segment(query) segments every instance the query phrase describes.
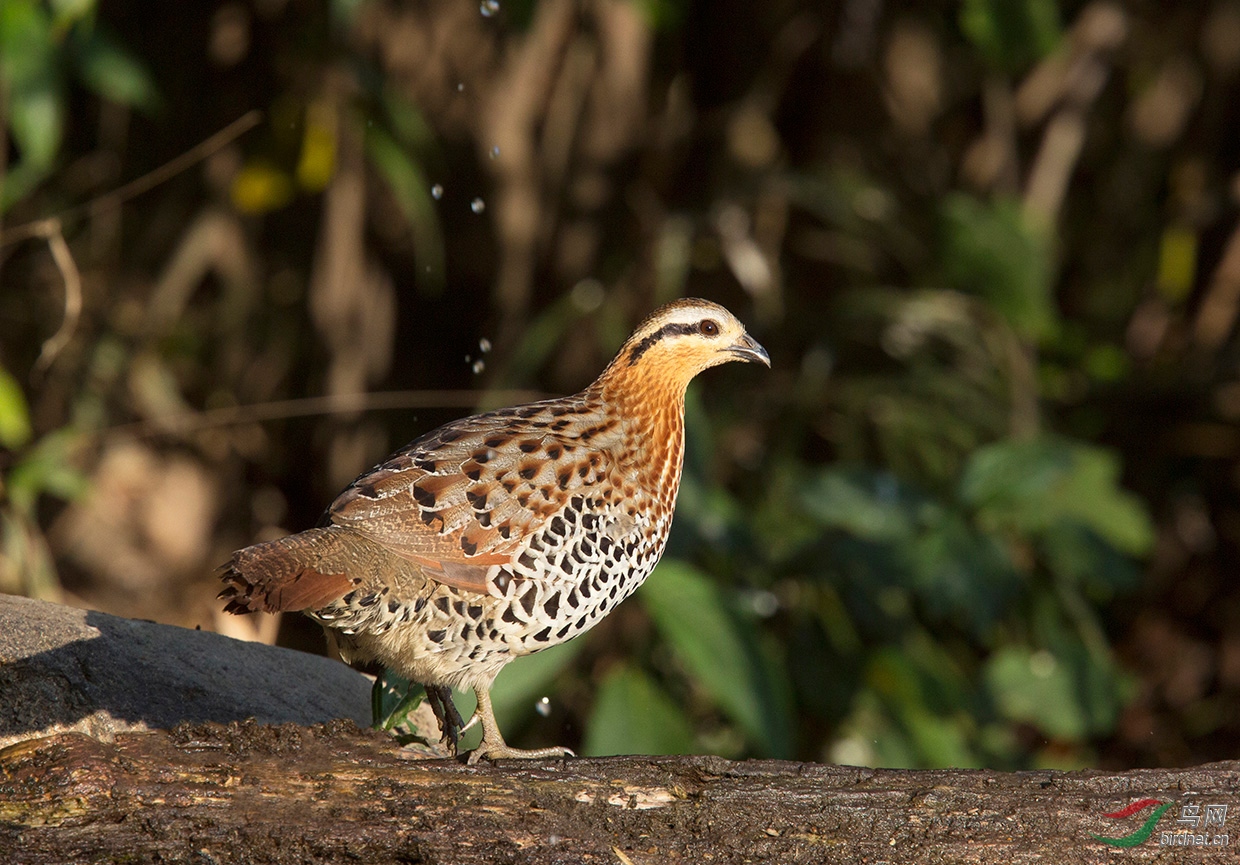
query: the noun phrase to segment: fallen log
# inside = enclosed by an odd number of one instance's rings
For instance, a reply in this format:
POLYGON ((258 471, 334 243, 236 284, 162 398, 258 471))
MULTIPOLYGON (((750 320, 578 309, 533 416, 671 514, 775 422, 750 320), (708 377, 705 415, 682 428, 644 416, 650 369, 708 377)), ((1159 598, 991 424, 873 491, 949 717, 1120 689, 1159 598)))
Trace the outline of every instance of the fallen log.
POLYGON ((701 756, 514 761, 468 766, 454 760, 421 758, 384 735, 341 721, 320 725, 182 724, 170 731, 123 733, 107 743, 76 732, 19 742, 0 752, 0 862, 24 865, 78 862, 412 863, 710 863, 1099 862, 1121 852, 1126 861, 1207 862, 1235 858, 1226 826, 1236 818, 1240 763, 1227 762, 1180 770, 995 772, 978 770, 883 770, 774 761, 736 762, 701 756))

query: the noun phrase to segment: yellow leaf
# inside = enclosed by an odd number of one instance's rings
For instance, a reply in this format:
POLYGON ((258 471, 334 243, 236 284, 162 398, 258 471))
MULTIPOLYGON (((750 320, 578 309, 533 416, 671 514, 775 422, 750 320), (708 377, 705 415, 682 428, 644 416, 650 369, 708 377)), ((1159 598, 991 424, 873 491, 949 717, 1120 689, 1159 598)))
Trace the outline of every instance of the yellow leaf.
POLYGON ((309 104, 307 111, 300 157, 296 172, 299 185, 307 191, 318 192, 326 188, 335 173, 337 150, 337 115, 333 105, 325 100, 309 104))
POLYGON ((271 211, 284 206, 291 200, 293 191, 291 181, 286 173, 268 163, 256 160, 248 163, 239 171, 232 184, 231 196, 234 206, 243 213, 259 214, 271 211))
POLYGON ((1191 292, 1196 273, 1198 240, 1195 232, 1183 226, 1169 226, 1164 232, 1161 240, 1157 273, 1157 288, 1165 299, 1171 302, 1180 302, 1191 292))

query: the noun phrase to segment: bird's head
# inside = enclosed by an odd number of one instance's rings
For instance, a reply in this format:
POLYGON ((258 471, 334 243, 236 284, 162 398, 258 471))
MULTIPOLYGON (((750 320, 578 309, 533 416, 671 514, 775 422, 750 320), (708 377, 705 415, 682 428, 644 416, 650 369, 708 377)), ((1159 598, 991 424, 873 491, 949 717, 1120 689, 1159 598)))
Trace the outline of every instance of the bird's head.
POLYGON ((770 366, 770 359, 765 349, 747 333, 740 321, 721 305, 702 299, 688 298, 675 301, 657 309, 638 325, 599 380, 638 381, 650 384, 657 383, 682 393, 689 382, 702 370, 731 361, 750 361, 770 366))

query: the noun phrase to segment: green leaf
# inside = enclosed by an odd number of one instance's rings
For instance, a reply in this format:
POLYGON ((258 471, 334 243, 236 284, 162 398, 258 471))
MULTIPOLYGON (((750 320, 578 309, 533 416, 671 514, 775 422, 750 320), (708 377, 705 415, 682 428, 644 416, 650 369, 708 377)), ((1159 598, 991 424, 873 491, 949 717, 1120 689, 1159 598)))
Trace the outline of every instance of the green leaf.
POLYGON ((964 502, 997 514, 1006 514, 1030 502, 1041 502, 1054 496, 1056 491, 1073 467, 1072 446, 1058 439, 1042 438, 1029 441, 1008 440, 994 443, 975 451, 965 468, 959 483, 959 494, 964 502))
POLYGON ((46 540, 38 525, 29 514, 19 515, 15 509, 0 509, 0 590, 38 599, 59 602, 62 596, 61 588, 54 561, 46 540))
POLYGON ((425 697, 425 690, 422 685, 413 683, 385 667, 377 677, 372 687, 372 725, 375 730, 391 730, 406 722, 409 714, 419 706, 425 697))
POLYGON ((879 696, 872 690, 866 689, 858 692, 849 715, 839 726, 839 736, 831 746, 830 758, 834 762, 847 765, 896 768, 914 768, 921 764, 913 744, 904 731, 893 720, 879 696))
POLYGON ((8 124, 20 155, 21 167, 43 172, 52 165, 61 143, 65 112, 50 16, 44 6, 31 0, 8 0, 0 4, 0 79, 4 80, 8 89, 8 124))
POLYGON ((1074 741, 1084 738, 1093 726, 1069 667, 1054 654, 1046 650, 1035 651, 1019 646, 1006 646, 995 652, 986 665, 985 679, 1002 713, 1009 719, 1032 724, 1050 737, 1074 741))
POLYGON ((1012 598, 1021 590, 1022 581, 1005 547, 997 538, 975 531, 965 516, 954 509, 936 507, 923 509, 923 528, 909 548, 907 558, 912 575, 912 586, 928 612, 936 616, 960 619, 979 634, 1003 616, 1012 598))
POLYGON ((1069 523, 1058 525, 1047 532, 1040 540, 1039 548, 1050 571, 1058 577, 1083 588, 1088 595, 1099 601, 1109 601, 1117 592, 1132 590, 1140 586, 1141 572, 1131 560, 1125 557, 1113 546, 1086 527, 1069 523))
POLYGON ((692 752, 693 734, 690 724, 678 705, 642 671, 621 665, 608 674, 601 684, 582 747, 583 755, 600 756, 623 754, 684 754, 692 752))
POLYGON ((637 0, 636 4, 640 13, 652 30, 659 32, 675 31, 681 25, 687 16, 689 4, 687 0, 637 0))
POLYGON ((87 478, 73 463, 74 453, 83 439, 75 430, 64 428, 41 438, 11 470, 6 480, 8 496, 17 511, 25 516, 31 514, 39 497, 45 493, 64 499, 72 499, 84 493, 90 487, 87 478))
POLYGON ((891 584, 914 591, 928 612, 937 617, 949 617, 979 632, 999 618, 1021 583, 1005 548, 995 539, 978 532, 958 507, 945 505, 923 495, 888 472, 833 468, 823 471, 807 485, 803 497, 806 512, 823 525, 846 533, 860 543, 849 543, 849 538, 832 538, 831 554, 836 570, 847 574, 871 592, 879 585, 872 573, 881 572, 891 584))
MULTIPOLYGON (((551 302, 527 324, 516 347, 511 351, 506 368, 501 371, 502 379, 496 384, 502 386, 514 386, 532 379, 535 372, 561 345, 562 337, 580 320, 582 313, 573 302, 570 292, 551 302)), ((483 408, 491 407, 484 402, 483 408)))
POLYGON ((741 616, 726 602, 722 591, 699 571, 683 562, 664 560, 640 591, 640 596, 662 635, 669 641, 697 683, 704 688, 727 715, 738 724, 759 752, 784 758, 792 754, 791 686, 783 669, 769 660, 760 649, 757 632, 751 619, 741 616))
POLYGON ((91 15, 96 9, 96 0, 50 0, 49 4, 54 12, 54 26, 62 32, 67 28, 91 15))
POLYGON ((967 701, 966 682, 946 652, 924 634, 914 632, 904 648, 887 647, 875 653, 866 671, 866 681, 870 689, 881 698, 884 707, 903 733, 915 759, 910 765, 967 767, 981 764, 969 741, 970 725, 959 708, 967 701))
POLYGON ((861 469, 832 468, 822 471, 807 487, 803 499, 808 513, 825 526, 842 530, 866 540, 891 542, 911 538, 915 527, 915 514, 920 499, 891 474, 861 469))
POLYGON ((63 134, 64 120, 64 108, 63 99, 54 79, 49 77, 40 81, 33 82, 13 93, 9 108, 9 123, 23 165, 28 164, 36 170, 45 171, 52 165, 59 150, 63 134))
POLYGON ((382 96, 382 102, 392 130, 395 135, 403 145, 421 151, 432 147, 435 140, 434 130, 416 104, 408 99, 396 86, 385 86, 382 96))
POLYGON ((34 0, 8 0, 0 5, 0 77, 4 78, 11 91, 10 98, 14 98, 33 82, 43 81, 55 76, 54 40, 52 34, 52 23, 44 6, 34 0))
POLYGON ((1029 222, 1018 200, 983 202, 965 194, 947 195, 941 211, 943 233, 942 262, 945 278, 952 287, 985 298, 1016 332, 1029 339, 1045 339, 1054 335, 1058 321, 1052 294, 1053 258, 1049 236, 1029 222))
POLYGON ((414 251, 418 264, 415 276, 419 285, 428 292, 437 293, 442 290, 445 279, 444 247, 441 229, 430 191, 430 185, 421 168, 411 155, 385 132, 371 126, 366 133, 366 150, 369 158, 386 182, 408 222, 413 239, 414 251))
POLYGON ((978 519, 985 527, 1014 529, 1024 534, 1044 534, 1063 522, 1088 528, 1126 554, 1136 556, 1145 554, 1153 542, 1153 527, 1140 499, 1119 486, 1120 465, 1116 454, 1104 448, 1046 437, 1029 441, 1003 441, 982 448, 971 456, 960 481, 960 498, 978 509, 978 519))
POLYGON ((6 370, 0 367, 0 446, 15 450, 30 441, 32 433, 27 402, 19 384, 6 370))
POLYGON ((117 103, 148 111, 153 110, 159 103, 158 92, 153 80, 143 65, 131 54, 112 38, 98 28, 92 28, 81 43, 78 60, 80 74, 84 84, 98 94, 117 103))
POLYGON ((1112 732, 1124 706, 1136 693, 1135 678, 1118 667, 1103 638, 1092 636, 1093 624, 1081 621, 1064 603, 1061 592, 1043 592, 1034 597, 1031 609, 1031 645, 1008 645, 995 652, 987 662, 983 675, 995 704, 1008 719, 1032 724, 1052 738, 1078 741, 1112 732))
POLYGON ((1016 72, 1053 50, 1062 36, 1056 0, 964 0, 960 14, 961 29, 979 51, 992 65, 1009 72, 1016 72))

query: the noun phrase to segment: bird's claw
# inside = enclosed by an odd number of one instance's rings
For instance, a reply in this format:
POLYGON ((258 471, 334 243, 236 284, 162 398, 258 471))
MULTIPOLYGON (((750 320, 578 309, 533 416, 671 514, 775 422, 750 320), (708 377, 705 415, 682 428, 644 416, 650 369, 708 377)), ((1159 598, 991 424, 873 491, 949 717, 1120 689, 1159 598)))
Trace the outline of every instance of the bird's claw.
POLYGON ((501 741, 497 744, 482 743, 468 755, 467 764, 474 765, 484 758, 491 761, 503 759, 540 759, 576 757, 576 753, 567 747, 556 746, 529 750, 512 748, 501 741))
POLYGON ((440 741, 444 748, 453 756, 458 756, 460 736, 468 727, 464 722, 454 704, 450 689, 445 686, 425 686, 427 698, 436 717, 440 723, 442 733, 440 741))

